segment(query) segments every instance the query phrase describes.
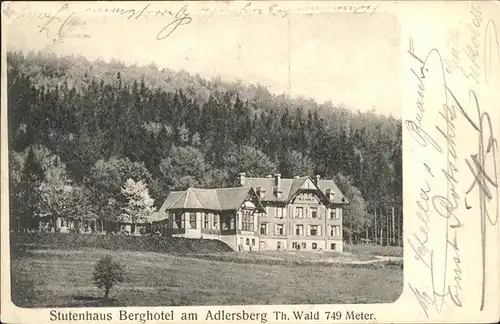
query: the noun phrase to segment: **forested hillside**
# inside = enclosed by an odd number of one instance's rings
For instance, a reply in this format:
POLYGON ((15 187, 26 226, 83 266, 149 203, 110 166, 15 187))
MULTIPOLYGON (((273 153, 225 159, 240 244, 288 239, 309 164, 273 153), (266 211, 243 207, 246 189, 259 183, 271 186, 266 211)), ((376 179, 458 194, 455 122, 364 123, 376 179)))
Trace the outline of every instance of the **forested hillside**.
POLYGON ((143 67, 127 66, 118 62, 89 61, 80 57, 58 57, 46 54, 23 54, 10 52, 8 56, 8 89, 11 213, 18 223, 29 222, 29 215, 44 213, 74 213, 76 217, 94 213, 102 218, 116 217, 124 200, 122 193, 127 178, 145 183, 156 206, 160 206, 168 191, 184 189, 189 186, 204 187, 218 187, 232 185, 238 172, 245 172, 250 176, 265 176, 278 171, 285 177, 320 174, 322 178, 335 178, 352 203, 346 213, 346 227, 356 233, 363 233, 370 227, 369 235, 373 237, 375 227, 390 231, 401 227, 402 178, 401 163, 401 120, 372 113, 359 113, 327 103, 320 105, 311 100, 271 94, 265 87, 205 79, 182 72, 159 69, 153 65, 143 67), (394 207, 397 219, 379 216, 375 226, 373 214, 390 215, 394 207), (36 189, 40 196, 27 194, 36 189))

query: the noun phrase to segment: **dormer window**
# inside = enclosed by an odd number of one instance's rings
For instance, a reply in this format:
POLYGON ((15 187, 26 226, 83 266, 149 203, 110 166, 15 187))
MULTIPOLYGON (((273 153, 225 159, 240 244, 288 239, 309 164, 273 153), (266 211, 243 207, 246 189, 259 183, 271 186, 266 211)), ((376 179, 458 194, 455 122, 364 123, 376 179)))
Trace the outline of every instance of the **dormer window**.
POLYGON ((259 198, 262 198, 260 199, 264 198, 265 192, 265 191, 262 187, 258 186, 256 189, 256 192, 259 198))
POLYGON ((326 195, 329 200, 332 200, 334 195, 333 191, 330 189, 326 189, 325 192, 326 195))

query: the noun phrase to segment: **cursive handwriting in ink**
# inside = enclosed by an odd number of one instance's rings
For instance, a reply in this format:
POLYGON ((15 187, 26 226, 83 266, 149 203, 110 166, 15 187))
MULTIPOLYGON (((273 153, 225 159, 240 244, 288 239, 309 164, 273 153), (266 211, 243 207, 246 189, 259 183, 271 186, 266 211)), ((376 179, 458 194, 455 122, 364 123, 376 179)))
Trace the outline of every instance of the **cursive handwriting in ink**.
POLYGON ((186 25, 192 22, 192 18, 191 17, 187 10, 187 6, 185 5, 175 14, 174 18, 176 18, 168 24, 160 30, 160 31, 157 35, 157 40, 162 40, 170 36, 178 27, 182 25, 186 25))
POLYGON ((419 73, 415 72, 413 68, 410 69, 413 75, 417 78, 418 82, 418 86, 417 97, 416 105, 418 110, 416 114, 416 121, 410 120, 406 120, 405 124, 410 134, 416 142, 422 146, 426 146, 430 143, 438 152, 442 153, 442 149, 438 143, 423 129, 422 124, 423 119, 425 111, 424 107, 425 103, 424 101, 425 85, 425 74, 428 70, 425 66, 425 62, 419 57, 415 54, 413 40, 414 39, 410 38, 410 47, 408 53, 419 62, 422 64, 419 73))
POLYGON ((61 23, 61 19, 58 17, 62 11, 63 11, 68 8, 69 5, 66 2, 56 13, 56 14, 50 17, 49 18, 40 28, 39 31, 41 33, 45 32, 45 36, 48 38, 50 38, 49 33, 50 29, 49 28, 51 24, 56 23, 61 23))
MULTIPOLYGON (((428 216, 429 210, 429 202, 430 198, 429 195, 431 188, 426 180, 426 187, 420 189, 420 199, 416 203, 419 209, 416 215, 421 222, 420 233, 413 233, 413 238, 419 243, 416 247, 410 238, 406 240, 415 253, 415 259, 421 261, 426 267, 430 268, 430 263, 429 259, 431 254, 430 250, 427 248, 426 244, 428 240, 429 226, 430 217, 428 216)), ((429 167, 428 171, 430 174, 429 167)))
POLYGON ((431 136, 429 132, 422 133, 425 108, 425 100, 426 83, 437 77, 439 82, 446 86, 446 73, 445 64, 439 51, 435 48, 431 49, 424 59, 415 54, 413 39, 410 39, 410 48, 408 52, 420 65, 418 70, 410 69, 418 82, 418 86, 416 106, 417 110, 416 121, 406 121, 407 129, 417 143, 426 148, 428 142, 440 153, 444 155, 446 162, 436 175, 426 161, 422 163, 431 179, 437 176, 444 177, 446 184, 446 194, 441 194, 433 190, 430 183, 426 180, 420 192, 420 200, 416 203, 419 209, 416 215, 421 222, 419 234, 415 233, 408 239, 408 243, 415 253, 415 258, 419 261, 428 269, 431 283, 431 291, 421 291, 410 285, 410 289, 427 317, 431 305, 439 314, 445 305, 449 307, 451 303, 458 307, 462 307, 461 295, 462 287, 462 273, 457 231, 462 225, 456 211, 460 206, 460 197, 457 189, 458 185, 457 176, 458 171, 457 162, 458 157, 455 139, 456 134, 455 123, 457 107, 448 105, 448 98, 446 88, 442 88, 443 101, 442 105, 443 109, 439 113, 445 124, 435 124, 436 135, 431 136), (431 245, 427 244, 430 231, 440 234, 433 235, 439 241, 441 236, 444 247, 443 255, 438 255, 431 245), (443 218, 445 226, 440 228, 440 223, 432 224, 437 218, 443 218), (436 262, 440 262, 442 266, 435 267, 436 262), (443 274, 438 277, 440 269, 443 269, 443 274), (444 145, 439 143, 444 141, 444 145))
POLYGON ((476 111, 476 120, 472 119, 458 100, 451 90, 446 88, 464 116, 472 127, 477 132, 478 140, 478 148, 477 153, 472 154, 465 160, 474 179, 469 187, 466 191, 465 202, 466 208, 471 210, 474 206, 468 204, 467 197, 477 186, 478 191, 481 232, 482 273, 481 298, 480 311, 484 308, 486 281, 486 228, 488 223, 493 226, 497 224, 499 214, 498 197, 497 160, 496 155, 498 147, 497 141, 493 136, 492 122, 489 114, 481 110, 478 97, 473 90, 469 90, 469 96, 472 100, 476 111), (486 167, 488 161, 493 167, 492 173, 487 172, 486 167), (491 215, 490 202, 495 205, 493 216, 491 215))
POLYGON ((39 32, 43 34, 44 33, 47 38, 51 38, 55 42, 56 40, 61 41, 65 38, 88 38, 92 36, 84 33, 74 33, 75 29, 82 26, 86 24, 86 22, 80 19, 75 13, 76 12, 71 12, 68 16, 64 17, 63 11, 67 10, 69 6, 66 2, 54 15, 49 15, 47 19, 43 25, 39 27, 39 32), (52 33, 55 29, 57 31, 52 33))
POLYGON ((428 314, 428 310, 429 306, 434 306, 435 304, 435 300, 434 298, 429 296, 426 292, 421 292, 417 289, 413 288, 411 284, 408 284, 410 289, 416 298, 424 312, 427 318, 429 317, 428 314))
POLYGON ((463 74, 467 79, 471 79, 473 81, 477 84, 479 84, 480 67, 478 62, 479 58, 479 52, 480 44, 478 40, 480 36, 480 31, 482 20, 483 20, 481 11, 478 6, 472 5, 472 9, 469 11, 472 16, 472 22, 467 23, 467 26, 471 34, 470 44, 467 45, 463 50, 469 60, 469 66, 467 72, 461 65, 460 67, 463 74))
POLYGON ((446 73, 450 74, 456 69, 460 69, 460 48, 459 50, 460 45, 459 43, 460 39, 459 38, 460 32, 456 30, 450 29, 448 31, 447 40, 445 46, 449 49, 451 53, 451 57, 443 60, 446 67, 446 73))
POLYGON ((498 63, 500 64, 500 49, 498 36, 496 28, 496 24, 494 20, 489 20, 486 26, 486 29, 484 43, 484 74, 486 83, 489 84, 490 80, 492 65, 492 51, 496 51, 496 55, 498 59, 498 63))

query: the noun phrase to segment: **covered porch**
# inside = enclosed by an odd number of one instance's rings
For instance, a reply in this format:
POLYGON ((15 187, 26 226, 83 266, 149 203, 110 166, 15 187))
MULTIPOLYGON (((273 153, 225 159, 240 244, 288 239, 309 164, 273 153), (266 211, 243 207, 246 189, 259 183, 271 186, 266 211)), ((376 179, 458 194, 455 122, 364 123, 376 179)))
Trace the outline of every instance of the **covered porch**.
POLYGON ((68 217, 52 215, 44 215, 39 217, 38 226, 38 230, 41 232, 49 232, 72 233, 76 233, 89 234, 91 233, 104 234, 106 229, 105 222, 99 219, 92 217, 87 217, 80 219, 76 219, 68 217))

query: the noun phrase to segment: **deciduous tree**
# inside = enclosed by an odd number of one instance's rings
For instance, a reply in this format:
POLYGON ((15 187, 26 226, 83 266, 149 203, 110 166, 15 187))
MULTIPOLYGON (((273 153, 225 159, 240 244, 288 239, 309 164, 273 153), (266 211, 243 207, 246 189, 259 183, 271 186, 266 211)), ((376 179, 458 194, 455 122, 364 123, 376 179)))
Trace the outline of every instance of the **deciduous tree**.
POLYGON ((133 223, 142 222, 149 222, 151 215, 157 210, 154 206, 154 200, 150 197, 147 185, 142 181, 135 181, 129 178, 122 187, 121 192, 125 200, 125 205, 120 209, 122 210, 121 219, 133 223))

